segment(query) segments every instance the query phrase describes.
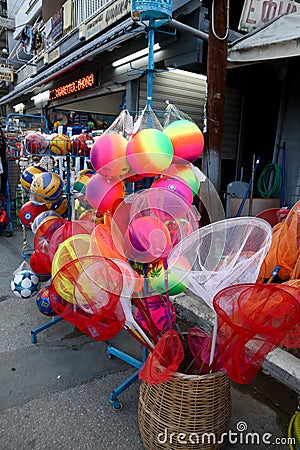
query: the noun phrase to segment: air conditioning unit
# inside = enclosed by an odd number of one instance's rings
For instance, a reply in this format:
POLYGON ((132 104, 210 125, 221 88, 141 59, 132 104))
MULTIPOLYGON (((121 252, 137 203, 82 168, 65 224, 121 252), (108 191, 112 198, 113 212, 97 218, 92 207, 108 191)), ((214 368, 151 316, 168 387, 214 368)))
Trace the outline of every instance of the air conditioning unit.
POLYGON ((79 40, 81 40, 81 41, 86 39, 86 26, 87 25, 83 24, 81 26, 80 24, 79 31, 79 40))

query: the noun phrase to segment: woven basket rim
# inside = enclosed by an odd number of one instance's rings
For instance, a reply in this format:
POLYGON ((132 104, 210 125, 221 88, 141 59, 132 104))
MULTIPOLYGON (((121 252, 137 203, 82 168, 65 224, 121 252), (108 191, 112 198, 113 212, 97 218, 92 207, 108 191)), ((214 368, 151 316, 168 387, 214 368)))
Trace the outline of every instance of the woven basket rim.
POLYGON ((227 374, 225 372, 217 371, 218 372, 214 372, 206 374, 202 374, 196 375, 198 374, 186 374, 179 372, 175 372, 174 377, 184 380, 197 381, 204 379, 213 378, 222 376, 223 377, 229 378, 227 374))

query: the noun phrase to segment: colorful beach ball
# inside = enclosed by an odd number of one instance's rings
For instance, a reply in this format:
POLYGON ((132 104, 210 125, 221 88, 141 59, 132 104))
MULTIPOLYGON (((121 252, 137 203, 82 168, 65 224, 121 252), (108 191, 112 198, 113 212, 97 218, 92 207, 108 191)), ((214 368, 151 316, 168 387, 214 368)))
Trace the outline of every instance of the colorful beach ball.
POLYGON ((58 174, 51 172, 46 172, 44 173, 40 173, 34 176, 33 180, 31 184, 31 188, 30 190, 34 200, 38 203, 47 203, 56 200, 62 194, 63 186, 63 182, 61 178, 58 174))
POLYGON ((174 158, 173 162, 179 162, 183 160, 187 161, 192 162, 196 161, 200 156, 203 150, 204 144, 204 138, 202 132, 198 126, 192 121, 186 120, 180 119, 182 120, 177 120, 171 123, 164 129, 164 133, 168 136, 172 143, 174 150, 174 158))
POLYGON ((158 217, 148 216, 143 216, 132 220, 125 235, 124 254, 131 260, 145 263, 156 260, 156 259, 166 257, 169 253, 171 249, 171 240, 169 231, 165 224, 158 217))
POLYGON ((193 174, 192 164, 186 164, 182 162, 181 164, 171 164, 162 174, 163 178, 165 175, 166 177, 179 178, 184 180, 190 187, 192 190, 194 196, 198 193, 200 186, 200 180, 196 177, 194 173, 193 174))
POLYGON ((84 175, 81 175, 77 178, 76 179, 73 186, 73 190, 79 193, 80 193, 84 194, 85 192, 86 186, 88 182, 89 182, 92 175, 82 174, 84 175))
POLYGON ((100 136, 92 146, 90 154, 90 160, 93 167, 100 175, 110 178, 123 176, 131 169, 126 158, 126 149, 128 142, 121 134, 109 133, 100 136))
POLYGON ((172 143, 166 133, 156 129, 144 129, 137 132, 130 140, 127 145, 126 154, 127 159, 133 171, 139 174, 144 174, 148 176, 154 176, 161 173, 163 171, 171 164, 174 154, 172 143))
MULTIPOLYGON (((154 290, 158 293, 164 295, 166 294, 166 288, 165 283, 163 261, 159 261, 151 264, 147 273, 147 277, 152 288, 154 290)), ((172 269, 168 268, 168 291, 171 296, 177 295, 181 293, 186 290, 187 286, 181 282, 184 280, 180 277, 174 275, 172 269)), ((191 270, 191 266, 188 260, 182 256, 176 260, 176 268, 181 270, 187 274, 191 270)))
POLYGON ((111 211, 115 202, 120 199, 124 199, 125 192, 124 183, 121 181, 117 181, 108 179, 99 174, 95 174, 89 181, 86 186, 86 190, 85 195, 87 200, 91 207, 95 208, 98 212, 102 212, 111 211))

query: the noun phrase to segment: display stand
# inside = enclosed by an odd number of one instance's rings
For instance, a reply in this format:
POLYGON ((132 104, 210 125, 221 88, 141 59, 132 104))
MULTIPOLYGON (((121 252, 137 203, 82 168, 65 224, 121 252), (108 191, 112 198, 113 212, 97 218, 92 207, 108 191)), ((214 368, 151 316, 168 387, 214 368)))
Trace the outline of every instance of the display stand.
POLYGON ((144 347, 142 347, 142 362, 124 352, 114 347, 115 346, 108 345, 107 348, 106 353, 110 358, 114 356, 120 359, 129 364, 133 367, 139 369, 135 372, 123 382, 118 386, 110 393, 109 400, 114 410, 119 410, 122 408, 122 404, 117 397, 121 394, 131 385, 138 379, 140 369, 146 360, 147 356, 147 349, 144 347))
POLYGON ((37 343, 37 334, 45 330, 62 321, 63 319, 63 318, 59 316, 57 317, 53 317, 51 321, 47 322, 44 324, 36 328, 31 330, 31 341, 33 344, 37 343))
MULTIPOLYGON (((170 18, 172 9, 170 2, 166 1, 162 3, 166 9, 166 13, 163 11, 158 17, 155 9, 158 5, 150 2, 148 6, 149 10, 149 16, 146 11, 137 19, 143 21, 147 21, 149 25, 145 25, 145 30, 148 35, 148 66, 145 71, 147 74, 147 107, 152 108, 153 79, 155 70, 154 67, 154 36, 155 30, 165 23, 170 18)), ((113 390, 110 394, 109 399, 111 405, 114 410, 120 410, 122 407, 122 403, 120 402, 118 397, 131 385, 138 379, 139 373, 147 357, 147 350, 143 345, 142 350, 142 359, 138 360, 125 352, 111 345, 108 345, 106 351, 107 357, 116 357, 137 369, 134 373, 113 390)), ((71 220, 71 203, 70 180, 71 169, 70 164, 71 155, 67 155, 66 160, 66 187, 65 191, 68 201, 68 220, 71 220)), ((36 344, 37 340, 36 335, 40 332, 59 322, 62 318, 59 317, 31 331, 32 342, 36 344)), ((137 1, 135 13, 140 9, 137 1)), ((151 123, 149 123, 149 128, 151 128, 151 123)))

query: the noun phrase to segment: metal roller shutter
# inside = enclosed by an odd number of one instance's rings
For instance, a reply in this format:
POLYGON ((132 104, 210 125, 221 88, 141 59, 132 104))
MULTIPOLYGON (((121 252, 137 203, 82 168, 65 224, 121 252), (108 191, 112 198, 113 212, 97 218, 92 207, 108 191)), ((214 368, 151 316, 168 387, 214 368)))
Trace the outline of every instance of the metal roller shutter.
MULTIPOLYGON (((172 70, 155 74, 153 84, 153 98, 152 109, 156 112, 160 113, 166 109, 166 100, 173 104, 183 112, 191 117, 203 131, 204 110, 206 91, 206 81, 205 77, 191 76, 183 71, 172 70)), ((241 100, 239 92, 233 88, 227 86, 224 111, 223 159, 236 159, 239 131, 241 100)), ((147 98, 147 76, 140 77, 139 102, 139 110, 143 109, 146 104, 147 98)))

